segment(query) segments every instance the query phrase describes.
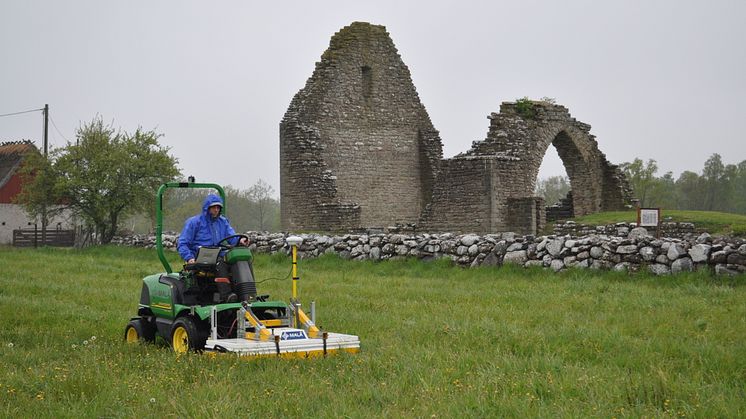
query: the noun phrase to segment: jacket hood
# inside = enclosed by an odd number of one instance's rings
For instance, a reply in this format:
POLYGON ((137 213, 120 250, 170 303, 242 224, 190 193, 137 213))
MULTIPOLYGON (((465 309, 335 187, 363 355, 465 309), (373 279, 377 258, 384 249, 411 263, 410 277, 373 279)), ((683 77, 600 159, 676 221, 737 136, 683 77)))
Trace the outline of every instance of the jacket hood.
POLYGON ((209 206, 218 205, 221 207, 221 214, 222 212, 223 202, 221 198, 217 195, 213 194, 209 194, 204 200, 202 210, 204 215, 207 215, 209 206))

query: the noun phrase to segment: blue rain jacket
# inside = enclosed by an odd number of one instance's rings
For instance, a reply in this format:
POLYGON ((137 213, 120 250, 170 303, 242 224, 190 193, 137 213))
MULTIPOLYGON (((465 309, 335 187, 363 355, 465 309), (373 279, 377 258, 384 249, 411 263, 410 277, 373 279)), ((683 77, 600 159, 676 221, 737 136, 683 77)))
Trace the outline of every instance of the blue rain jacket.
MULTIPOLYGON (((177 243, 177 248, 179 253, 183 260, 187 261, 196 257, 199 246, 217 246, 218 242, 228 236, 236 234, 234 230, 231 226, 227 218, 222 215, 222 209, 223 203, 220 197, 214 194, 210 194, 204 199, 202 210, 202 214, 191 217, 186 221, 177 243), (218 203, 221 207, 221 214, 215 218, 211 218, 207 208, 218 203)), ((234 238, 228 242, 232 245, 237 244, 238 238, 234 238)))

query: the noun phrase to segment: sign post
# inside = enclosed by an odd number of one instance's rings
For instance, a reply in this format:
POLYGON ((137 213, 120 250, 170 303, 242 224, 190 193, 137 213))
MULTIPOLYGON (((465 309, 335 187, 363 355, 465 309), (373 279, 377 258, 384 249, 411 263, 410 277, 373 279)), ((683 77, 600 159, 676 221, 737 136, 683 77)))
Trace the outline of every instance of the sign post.
POLYGON ((637 213, 637 225, 641 227, 656 227, 656 237, 660 239, 660 208, 638 208, 637 213))

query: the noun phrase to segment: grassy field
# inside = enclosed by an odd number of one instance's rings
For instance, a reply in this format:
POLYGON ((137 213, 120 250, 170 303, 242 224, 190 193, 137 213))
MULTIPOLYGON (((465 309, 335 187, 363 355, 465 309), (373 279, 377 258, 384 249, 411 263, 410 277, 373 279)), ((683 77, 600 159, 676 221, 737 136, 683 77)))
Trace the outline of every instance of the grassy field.
MULTIPOLYGON (((746 278, 718 279, 703 273, 664 278, 573 270, 558 274, 522 269, 463 269, 441 262, 402 261, 378 263, 347 262, 331 257, 301 262, 300 294, 306 305, 312 299, 317 301, 318 323, 329 330, 360 335, 364 349, 360 354, 309 360, 264 359, 249 361, 229 356, 175 355, 164 345, 128 345, 122 342, 123 327, 136 310, 142 276, 162 270, 153 251, 125 248, 19 250, 0 247, 0 317, 0 417, 468 417, 745 417, 746 409, 746 278)), ((287 257, 259 255, 255 265, 258 279, 286 277, 290 267, 287 257)), ((290 281, 269 280, 259 285, 260 290, 285 299, 290 293, 290 281)))
MULTIPOLYGON (((746 215, 709 211, 700 211, 670 210, 662 209, 661 214, 662 221, 687 222, 694 223, 696 228, 700 230, 704 230, 712 234, 723 235, 732 235, 742 237, 746 236, 746 215)), ((624 211, 602 212, 575 218, 572 220, 580 224, 603 225, 621 222, 633 223, 637 221, 637 214, 636 210, 624 211)))

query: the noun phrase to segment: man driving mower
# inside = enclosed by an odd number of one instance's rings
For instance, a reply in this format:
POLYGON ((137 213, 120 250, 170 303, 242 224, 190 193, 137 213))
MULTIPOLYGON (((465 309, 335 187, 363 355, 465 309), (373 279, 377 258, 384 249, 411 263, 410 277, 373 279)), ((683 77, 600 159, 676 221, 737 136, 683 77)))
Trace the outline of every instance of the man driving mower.
MULTIPOLYGON (((215 247, 224 237, 233 236, 236 234, 226 217, 221 214, 223 206, 222 198, 214 194, 209 194, 204 200, 201 214, 191 217, 186 220, 185 224, 177 243, 177 248, 180 255, 187 264, 191 264, 195 262, 195 258, 200 246, 215 247)), ((239 244, 245 246, 249 245, 247 238, 241 238, 239 244)), ((235 245, 239 238, 235 238, 230 241, 230 245, 235 245)))
MULTIPOLYGON (((223 247, 226 243, 232 246, 238 245, 249 246, 248 238, 237 235, 226 217, 221 214, 223 206, 222 198, 214 194, 209 194, 204 200, 201 214, 188 218, 180 235, 177 244, 177 248, 181 257, 186 263, 185 270, 199 270, 199 266, 195 266, 196 260, 200 247, 212 248, 223 247)), ((215 274, 216 278, 215 282, 222 299, 231 302, 237 301, 237 296, 232 291, 229 279, 230 269, 220 256, 217 263, 215 274)), ((225 252, 221 250, 221 256, 225 252)))

